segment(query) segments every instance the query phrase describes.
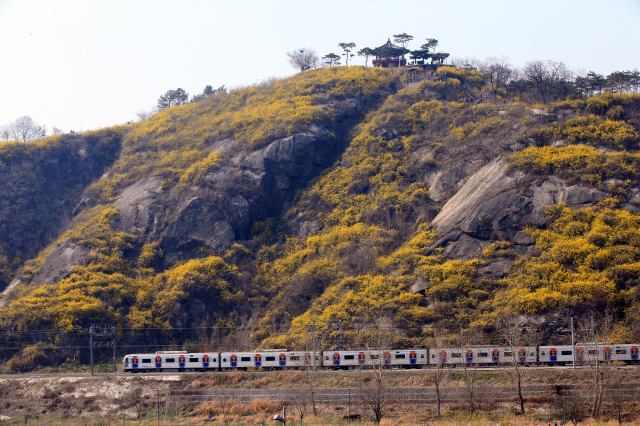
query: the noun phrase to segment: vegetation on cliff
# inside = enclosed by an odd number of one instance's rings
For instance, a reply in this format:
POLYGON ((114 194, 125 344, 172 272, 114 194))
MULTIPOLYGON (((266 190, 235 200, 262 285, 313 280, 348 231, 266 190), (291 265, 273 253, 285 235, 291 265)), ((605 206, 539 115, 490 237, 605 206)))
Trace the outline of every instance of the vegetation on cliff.
MULTIPOLYGON (((152 344, 181 344, 186 340, 210 341, 216 333, 217 345, 307 348, 311 323, 314 319, 324 347, 336 346, 340 320, 349 345, 366 344, 374 327, 393 331, 397 347, 430 344, 435 337, 490 333, 503 312, 532 315, 562 311, 578 315, 610 309, 618 318, 618 340, 640 339, 637 323, 640 219, 627 204, 638 186, 638 132, 640 128, 640 95, 611 93, 584 99, 573 96, 546 107, 560 119, 552 123, 534 119, 527 111, 536 106, 525 97, 479 104, 471 99, 467 88, 495 94, 486 74, 476 70, 445 67, 417 84, 407 84, 406 72, 355 67, 334 67, 306 71, 290 78, 209 96, 199 101, 164 109, 146 121, 77 136, 57 136, 32 144, 0 144, 0 174, 19 167, 24 184, 13 178, 6 192, 29 186, 35 191, 31 203, 47 191, 58 197, 63 191, 50 185, 69 186, 65 207, 51 233, 30 253, 8 240, 0 248, 0 278, 7 284, 16 273, 25 284, 15 288, 0 314, 0 327, 7 333, 48 328, 70 331, 98 322, 115 324, 120 336, 130 336, 140 329, 161 328, 165 336, 152 344), (134 230, 121 228, 121 213, 113 204, 123 189, 147 177, 161 177, 160 194, 187 201, 211 174, 229 165, 234 154, 254 152, 279 139, 321 127, 331 134, 325 143, 347 143, 341 158, 303 189, 282 217, 252 217, 252 238, 227 244, 216 250, 198 245, 180 260, 168 261, 161 247, 161 235, 143 236, 134 230), (430 222, 468 176, 462 176, 435 198, 429 189, 440 173, 462 164, 480 164, 509 153, 509 171, 536 180, 553 174, 569 183, 590 186, 612 195, 595 206, 574 209, 561 204, 548 207, 546 225, 524 229, 534 245, 517 250, 513 241, 487 241, 481 255, 458 259, 446 257, 430 222), (42 269, 50 253, 64 244, 85 249, 89 256, 58 281, 27 285, 42 269), (91 162, 75 181, 58 169, 45 173, 48 158, 72 159, 81 149, 91 162), (483 269, 498 261, 509 262, 509 270, 496 278, 483 269), (226 151, 214 147, 223 140, 234 141, 226 151)), ((19 345, 36 343, 17 335, 10 337, 19 345)), ((6 349, 1 355, 9 359, 16 351, 6 349)))

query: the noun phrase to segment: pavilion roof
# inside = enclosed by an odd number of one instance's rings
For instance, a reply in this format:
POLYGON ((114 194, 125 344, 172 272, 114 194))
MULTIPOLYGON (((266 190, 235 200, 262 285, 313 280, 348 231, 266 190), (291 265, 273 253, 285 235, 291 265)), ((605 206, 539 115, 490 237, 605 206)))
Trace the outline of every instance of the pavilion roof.
POLYGON ((408 52, 408 50, 399 45, 393 44, 389 38, 386 43, 374 49, 373 49, 377 56, 391 57, 396 56, 400 56, 408 52))

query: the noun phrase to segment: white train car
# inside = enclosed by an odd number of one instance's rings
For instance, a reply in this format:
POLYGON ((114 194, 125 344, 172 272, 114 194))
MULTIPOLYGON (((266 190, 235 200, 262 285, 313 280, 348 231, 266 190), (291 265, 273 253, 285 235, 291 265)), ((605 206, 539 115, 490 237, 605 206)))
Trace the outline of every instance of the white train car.
POLYGON ((347 351, 324 351, 322 361, 325 368, 342 369, 353 369, 357 367, 365 368, 380 365, 391 368, 396 367, 401 368, 424 367, 428 366, 427 349, 397 349, 395 350, 369 350, 347 351))
MULTIPOLYGON (((505 348, 496 347, 492 348, 436 348, 429 351, 430 356, 429 361, 429 365, 433 367, 440 365, 452 367, 461 366, 465 364, 475 366, 487 366, 513 363, 514 359, 514 354, 510 348, 505 348)), ((515 361, 524 364, 533 364, 537 363, 537 351, 535 347, 523 347, 515 349, 515 361)))
POLYGON ((462 365, 466 362, 463 356, 463 349, 457 348, 434 348, 429 350, 429 366, 436 367, 440 365, 454 367, 457 365, 462 365))
MULTIPOLYGON (((280 360, 284 355, 284 368, 305 369, 313 366, 312 357, 313 359, 313 352, 307 351, 294 351, 290 352, 284 352, 280 353, 280 360)), ((315 357, 315 364, 316 368, 322 368, 322 352, 317 350, 315 357)))
MULTIPOLYGON (((559 365, 572 364, 574 359, 574 353, 572 345, 557 345, 555 346, 539 346, 539 363, 542 365, 559 365)), ((588 350, 586 347, 585 350, 588 354, 588 350)))
POLYGON ((390 350, 390 357, 391 365, 403 368, 426 368, 428 365, 428 349, 405 349, 401 350, 390 350))
POLYGON ((178 372, 214 371, 219 369, 219 355, 216 353, 189 353, 185 351, 160 351, 153 354, 131 354, 124 357, 123 362, 123 371, 128 372, 149 372, 153 371, 178 372))
POLYGON ((627 364, 636 364, 640 362, 639 353, 639 344, 622 344, 620 345, 612 345, 612 351, 611 356, 613 361, 621 361, 627 364))

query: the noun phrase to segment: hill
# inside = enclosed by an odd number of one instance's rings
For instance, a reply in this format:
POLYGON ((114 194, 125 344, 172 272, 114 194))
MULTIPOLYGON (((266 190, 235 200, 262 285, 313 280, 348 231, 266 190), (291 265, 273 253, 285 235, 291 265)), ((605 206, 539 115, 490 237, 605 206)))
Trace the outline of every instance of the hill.
POLYGON ((2 240, 3 286, 13 278, 12 287, 3 294, 0 325, 11 344, 1 351, 11 368, 26 368, 33 363, 65 360, 74 339, 83 339, 90 323, 114 323, 120 338, 138 349, 188 345, 211 348, 308 347, 313 319, 325 348, 340 345, 339 322, 346 346, 363 345, 378 340, 383 329, 397 347, 495 338, 499 323, 507 316, 517 316, 530 342, 565 339, 556 332, 567 327, 570 316, 586 319, 593 313, 609 312, 616 323, 611 338, 638 341, 639 192, 638 143, 640 96, 636 94, 604 94, 583 99, 576 95, 545 106, 523 97, 510 100, 493 96, 478 104, 474 91, 496 94, 480 71, 442 67, 416 83, 409 71, 336 67, 308 71, 272 83, 240 89, 164 110, 145 121, 86 134, 56 137, 34 144, 7 144, 0 147, 0 171, 7 171, 6 204, 0 207, 2 240))

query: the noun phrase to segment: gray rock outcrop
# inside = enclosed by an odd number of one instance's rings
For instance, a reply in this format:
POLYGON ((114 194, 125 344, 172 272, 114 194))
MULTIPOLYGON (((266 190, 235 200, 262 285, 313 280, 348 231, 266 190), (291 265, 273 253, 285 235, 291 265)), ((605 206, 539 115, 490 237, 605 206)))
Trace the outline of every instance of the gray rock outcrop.
POLYGON ((493 240, 510 240, 517 245, 526 241, 519 231, 526 225, 543 225, 545 221, 544 208, 549 205, 564 202, 573 207, 588 205, 610 195, 594 188, 575 185, 570 186, 564 181, 554 176, 534 180, 519 170, 509 176, 506 169, 507 159, 503 157, 497 157, 476 172, 456 194, 445 204, 440 212, 431 222, 441 237, 433 247, 444 247, 444 254, 449 257, 464 258, 479 257, 481 250, 493 240))

